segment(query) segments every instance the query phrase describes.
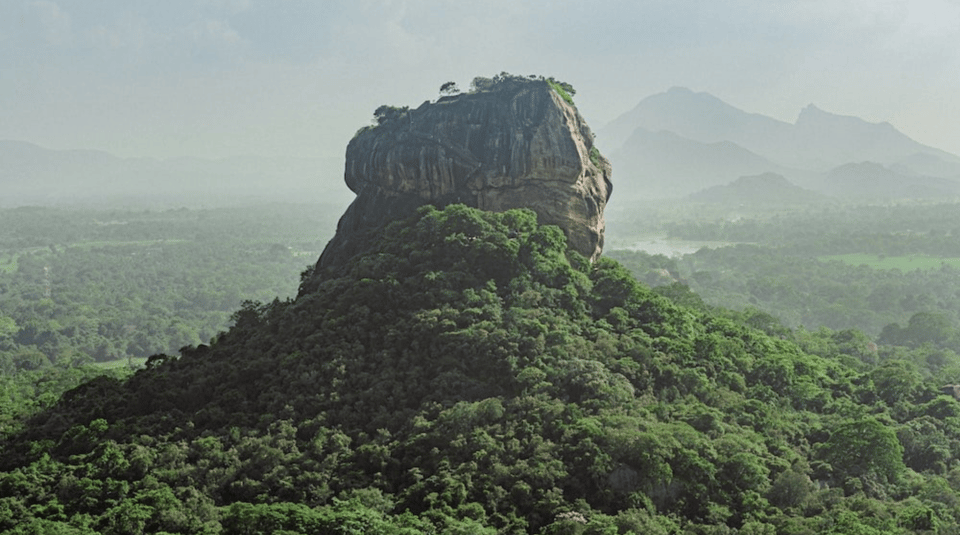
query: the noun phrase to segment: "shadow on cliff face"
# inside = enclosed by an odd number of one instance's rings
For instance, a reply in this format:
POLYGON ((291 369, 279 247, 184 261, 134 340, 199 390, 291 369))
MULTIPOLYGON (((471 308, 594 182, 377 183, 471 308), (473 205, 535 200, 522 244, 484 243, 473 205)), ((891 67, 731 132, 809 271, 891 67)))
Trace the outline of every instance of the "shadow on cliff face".
POLYGON ((345 182, 357 196, 340 219, 335 237, 329 242, 319 260, 315 276, 337 268, 367 247, 378 229, 389 222, 411 216, 419 206, 429 204, 442 207, 456 202, 491 212, 526 207, 537 213, 539 223, 558 225, 566 235, 571 248, 594 260, 603 247, 604 218, 602 213, 611 193, 611 165, 594 146, 592 133, 566 93, 553 80, 502 75, 491 79, 477 78, 474 91, 424 103, 416 109, 382 107, 377 110, 378 125, 361 128, 346 149, 345 182))

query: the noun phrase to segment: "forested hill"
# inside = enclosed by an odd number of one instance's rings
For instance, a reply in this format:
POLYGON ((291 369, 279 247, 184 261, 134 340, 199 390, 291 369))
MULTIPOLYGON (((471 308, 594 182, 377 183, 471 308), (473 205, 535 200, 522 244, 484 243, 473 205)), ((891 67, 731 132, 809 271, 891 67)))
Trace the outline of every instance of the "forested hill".
POLYGON ((295 300, 247 307, 235 313, 235 326, 210 345, 186 350, 182 356, 156 356, 129 380, 97 379, 67 393, 55 406, 5 434, 0 452, 0 528, 8 533, 712 533, 950 533, 960 528, 957 455, 960 450, 960 404, 902 363, 862 364, 870 349, 847 333, 795 334, 773 325, 762 325, 776 337, 701 308, 682 307, 639 284, 618 263, 602 258, 592 264, 569 250, 558 227, 537 226, 535 214, 524 209, 492 214, 454 204, 441 211, 425 206, 412 218, 390 224, 374 247, 354 258, 338 276, 305 277, 312 285, 295 300))

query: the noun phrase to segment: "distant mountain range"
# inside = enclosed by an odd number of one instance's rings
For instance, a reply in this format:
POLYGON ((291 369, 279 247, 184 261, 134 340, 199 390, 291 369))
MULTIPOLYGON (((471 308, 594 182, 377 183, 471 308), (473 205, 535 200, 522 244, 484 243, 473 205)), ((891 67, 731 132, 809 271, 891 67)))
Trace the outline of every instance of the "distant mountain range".
POLYGON ((645 98, 632 110, 622 115, 598 131, 598 143, 609 155, 614 167, 614 180, 620 195, 644 197, 679 197, 711 186, 727 184, 739 177, 771 172, 783 175, 798 185, 833 195, 877 197, 869 190, 876 185, 888 193, 899 189, 907 196, 942 195, 954 191, 953 182, 960 184, 960 156, 919 143, 900 132, 888 123, 871 123, 855 117, 832 114, 810 105, 803 109, 793 124, 738 109, 709 94, 676 87, 666 92, 645 98), (877 175, 877 185, 868 177, 835 187, 829 183, 836 167, 865 162, 876 164, 862 169, 895 173, 899 182, 892 190, 888 174, 877 175))
MULTIPOLYGON (((809 104, 792 124, 759 114, 743 111, 709 94, 677 87, 642 99, 636 107, 598 130, 597 143, 613 164, 614 201, 688 196, 711 187, 732 184, 739 178, 774 173, 798 187, 842 199, 960 198, 960 156, 917 142, 887 123, 871 123, 856 117, 833 114, 809 104)), ((221 159, 179 158, 174 159, 122 158, 96 150, 52 150, 22 141, 0 141, 0 207, 30 204, 106 204, 161 206, 207 206, 250 201, 320 200, 348 203, 354 196, 343 184, 342 158, 280 158, 240 157, 221 159)))
POLYGON ((827 173, 821 189, 834 196, 845 197, 859 196, 867 200, 892 200, 910 198, 939 198, 943 199, 960 197, 960 180, 900 172, 905 166, 890 168, 873 162, 843 164, 827 173))
POLYGON ((797 186, 781 175, 769 172, 758 175, 741 177, 729 184, 710 187, 688 196, 691 201, 733 205, 763 205, 768 206, 779 205, 783 206, 816 203, 822 203, 828 199, 825 195, 797 186))
POLYGON ((121 158, 102 151, 82 150, 51 150, 26 142, 0 139, 0 207, 61 204, 120 204, 126 206, 214 206, 241 202, 346 200, 353 196, 342 182, 343 164, 340 159, 238 157, 221 159, 179 158, 162 160, 150 158, 121 158))
POLYGON ((615 196, 638 189, 659 192, 664 196, 679 197, 694 191, 716 185, 721 181, 725 183, 742 175, 753 175, 767 172, 788 173, 787 169, 731 141, 706 142, 696 141, 667 130, 652 131, 638 126, 626 141, 623 149, 612 153, 611 158, 614 168, 615 196))

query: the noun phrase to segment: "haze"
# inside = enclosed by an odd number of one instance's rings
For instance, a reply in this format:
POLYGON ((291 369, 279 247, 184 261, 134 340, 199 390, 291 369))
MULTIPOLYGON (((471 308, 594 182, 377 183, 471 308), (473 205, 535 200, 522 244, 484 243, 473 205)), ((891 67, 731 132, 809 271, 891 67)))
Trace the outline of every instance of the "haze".
POLYGON ((738 108, 792 122, 806 104, 875 122, 888 121, 916 141, 960 154, 960 107, 955 103, 960 83, 960 2, 953 0, 722 2, 679 1, 599 2, 497 0, 466 3, 429 0, 332 2, 244 0, 150 1, 6 0, 0 5, 0 139, 24 140, 54 149, 99 149, 121 156, 180 157, 223 157, 236 155, 338 157, 355 130, 370 122, 372 111, 381 104, 412 105, 436 96, 439 84, 452 79, 465 89, 473 77, 501 72, 549 74, 576 86, 578 107, 596 129, 634 107, 642 98, 678 85, 713 94, 738 108))

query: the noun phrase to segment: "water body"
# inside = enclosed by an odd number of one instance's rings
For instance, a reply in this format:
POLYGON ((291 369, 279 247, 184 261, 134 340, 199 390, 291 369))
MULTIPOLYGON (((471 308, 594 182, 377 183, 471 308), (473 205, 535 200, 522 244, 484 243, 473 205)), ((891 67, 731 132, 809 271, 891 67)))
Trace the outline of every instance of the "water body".
POLYGON ((612 250, 621 250, 642 251, 652 255, 658 254, 673 258, 681 257, 688 254, 692 254, 704 247, 711 248, 719 248, 734 245, 734 242, 708 241, 697 241, 677 240, 662 238, 646 238, 641 240, 617 242, 607 247, 612 250))

